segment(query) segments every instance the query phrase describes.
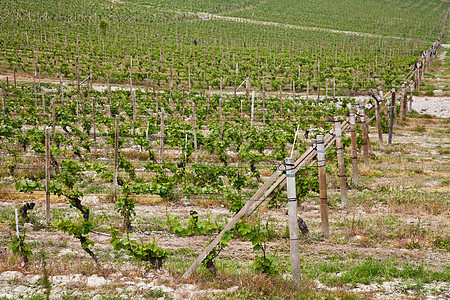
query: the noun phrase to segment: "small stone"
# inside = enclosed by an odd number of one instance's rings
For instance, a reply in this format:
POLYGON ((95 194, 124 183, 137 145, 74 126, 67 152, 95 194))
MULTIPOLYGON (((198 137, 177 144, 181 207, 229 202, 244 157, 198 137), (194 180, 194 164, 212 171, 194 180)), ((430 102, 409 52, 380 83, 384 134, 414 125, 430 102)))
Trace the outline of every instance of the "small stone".
POLYGON ((99 286, 107 284, 108 282, 105 278, 100 276, 95 275, 91 275, 87 280, 87 286, 90 287, 99 287, 99 286))
POLYGON ((29 282, 31 284, 36 284, 36 282, 42 277, 38 275, 27 275, 25 278, 27 282, 29 282))
POLYGON ((97 196, 92 195, 90 196, 86 196, 82 198, 81 203, 82 205, 91 206, 99 205, 100 203, 100 198, 97 196))
POLYGON ((228 293, 232 293, 236 292, 239 288, 238 286, 235 286, 231 287, 226 290, 228 293))
POLYGON ((23 274, 21 272, 17 271, 5 271, 0 274, 0 280, 8 281, 9 280, 19 279, 23 277, 23 274))
POLYGON ((32 231, 33 229, 33 224, 29 223, 25 223, 23 227, 24 231, 32 231))

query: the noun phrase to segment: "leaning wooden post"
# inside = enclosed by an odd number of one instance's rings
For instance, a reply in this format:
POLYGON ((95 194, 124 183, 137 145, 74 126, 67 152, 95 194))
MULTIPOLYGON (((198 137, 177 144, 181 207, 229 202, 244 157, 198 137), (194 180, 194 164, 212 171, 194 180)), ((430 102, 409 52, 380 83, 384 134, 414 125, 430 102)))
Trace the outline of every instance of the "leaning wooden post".
POLYGON ((317 142, 317 156, 319 179, 319 186, 320 204, 320 208, 322 228, 322 232, 325 237, 329 238, 329 224, 328 217, 327 194, 326 180, 325 159, 324 136, 318 134, 316 144, 317 142))
POLYGON ((161 110, 161 116, 160 139, 160 162, 162 165, 163 161, 163 156, 164 138, 164 107, 162 107, 161 110))
POLYGON ((290 157, 285 159, 286 169, 287 197, 288 203, 289 226, 290 240, 291 267, 292 269, 293 279, 295 283, 300 284, 301 282, 300 253, 299 255, 299 229, 297 219, 297 200, 296 196, 295 173, 295 169, 294 158, 290 157))
POLYGON ((350 127, 351 139, 352 151, 352 155, 353 175, 353 181, 355 185, 355 186, 359 186, 358 165, 357 149, 356 132, 355 112, 353 107, 350 107, 350 121, 349 119, 350 127))
POLYGON ((369 155, 368 142, 369 144, 367 130, 365 119, 365 108, 363 103, 359 103, 357 107, 358 109, 359 122, 361 126, 363 142, 363 147, 364 163, 365 169, 369 169, 369 155))
POLYGON ((198 161, 198 147, 197 143, 196 120, 196 108, 195 101, 193 101, 193 129, 194 147, 194 151, 195 155, 194 157, 194 161, 197 165, 198 161))
POLYGON ((115 135, 114 154, 114 168, 113 187, 113 201, 116 202, 117 200, 117 194, 118 174, 118 158, 119 138, 119 117, 117 114, 115 117, 115 135))
POLYGON ((391 95, 392 93, 390 108, 390 114, 389 125, 388 144, 391 144, 392 142, 393 127, 394 123, 395 109, 395 87, 394 89, 393 87, 391 95))
POLYGON ((379 100, 374 99, 375 109, 376 123, 378 136, 379 142, 380 150, 383 150, 383 140, 381 124, 380 111, 380 103, 377 101, 379 100))
POLYGON ((343 151, 342 130, 341 126, 340 117, 336 116, 334 120, 335 122, 335 133, 336 143, 339 174, 338 173, 340 184, 340 190, 341 200, 342 206, 346 207, 348 202, 347 195, 346 179, 345 172, 345 168, 343 151))
POLYGON ((49 187, 50 183, 50 129, 48 126, 45 130, 45 160, 46 164, 45 171, 46 184, 45 188, 46 198, 46 223, 48 227, 50 223, 50 191, 49 187))

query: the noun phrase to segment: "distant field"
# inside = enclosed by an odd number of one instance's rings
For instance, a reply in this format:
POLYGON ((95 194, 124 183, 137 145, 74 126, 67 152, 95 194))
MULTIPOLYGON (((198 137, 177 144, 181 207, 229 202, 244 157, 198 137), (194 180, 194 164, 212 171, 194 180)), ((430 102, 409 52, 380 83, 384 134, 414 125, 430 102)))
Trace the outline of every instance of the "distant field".
POLYGON ((187 11, 200 11, 238 17, 289 24, 371 33, 383 35, 391 35, 403 37, 414 37, 428 39, 434 39, 439 33, 445 12, 450 6, 449 1, 437 0, 406 0, 402 1, 390 0, 363 1, 355 0, 319 0, 315 1, 299 0, 221 1, 216 0, 206 1, 186 1, 131 0, 137 3, 187 11))
MULTIPOLYGON (((252 9, 240 10, 257 4, 254 9, 258 11, 263 7, 254 1, 247 1, 237 5, 230 2, 206 1, 192 3, 177 1, 154 1, 134 0, 135 5, 125 1, 113 2, 80 0, 76 1, 51 1, 5 0, 0 8, 2 23, 0 30, 0 48, 3 54, 0 58, 0 70, 10 72, 14 69, 20 73, 32 74, 39 64, 41 76, 58 77, 61 72, 63 77, 74 80, 92 74, 95 81, 106 81, 107 76, 114 83, 126 83, 129 76, 129 57, 133 55, 133 78, 136 85, 155 81, 158 88, 168 88, 170 79, 178 89, 191 85, 194 89, 219 88, 221 77, 226 88, 240 83, 245 78, 250 77, 251 85, 262 87, 262 81, 265 77, 267 90, 290 89, 294 80, 297 84, 296 91, 306 91, 308 80, 315 90, 320 83, 335 78, 338 89, 356 90, 396 84, 409 70, 411 65, 442 29, 444 6, 433 2, 418 6, 427 11, 431 9, 435 15, 424 18, 419 23, 412 19, 411 24, 421 25, 432 34, 417 34, 422 39, 401 39, 360 36, 240 22, 230 20, 206 19, 202 16, 184 13, 179 11, 207 11, 218 13, 238 15, 250 13, 252 9), (236 64, 240 67, 236 75, 236 64), (429 24, 433 30, 426 29, 429 24)), ((352 25, 345 23, 344 10, 334 28, 356 31, 365 31, 361 26, 367 23, 362 17, 352 25)), ((405 33, 376 30, 377 34, 408 35, 404 28, 391 26, 405 33)), ((294 24, 309 24, 304 22, 293 22, 297 10, 284 8, 294 24)), ((278 22, 275 6, 270 13, 265 14, 267 20, 278 22)), ((322 17, 323 22, 332 23, 333 18, 322 17)), ((289 3, 281 0, 280 7, 289 3)))

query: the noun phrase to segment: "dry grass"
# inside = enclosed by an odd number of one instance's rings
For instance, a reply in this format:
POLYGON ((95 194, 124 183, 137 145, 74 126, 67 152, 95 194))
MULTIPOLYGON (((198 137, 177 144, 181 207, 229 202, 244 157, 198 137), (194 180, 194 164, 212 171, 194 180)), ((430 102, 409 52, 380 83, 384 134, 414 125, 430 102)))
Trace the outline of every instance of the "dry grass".
MULTIPOLYGON (((0 187, 0 200, 4 202, 25 202, 29 201, 38 202, 46 202, 46 197, 45 192, 41 191, 37 191, 32 194, 23 193, 19 192, 14 189, 7 187, 0 187)), ((61 197, 54 195, 50 195, 50 203, 62 203, 66 201, 65 197, 61 197)))

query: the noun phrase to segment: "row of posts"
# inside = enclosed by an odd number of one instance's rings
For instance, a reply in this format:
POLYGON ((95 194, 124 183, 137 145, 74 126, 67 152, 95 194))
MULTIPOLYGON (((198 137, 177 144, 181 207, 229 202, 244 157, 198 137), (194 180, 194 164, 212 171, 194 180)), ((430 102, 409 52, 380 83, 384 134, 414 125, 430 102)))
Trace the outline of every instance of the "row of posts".
MULTIPOLYGON (((301 279, 301 274, 299 248, 299 232, 297 216, 297 206, 295 179, 295 171, 294 158, 290 157, 285 159, 287 190, 291 259, 291 264, 294 282, 300 283, 301 279)), ((363 146, 364 168, 369 169, 369 157, 370 143, 368 133, 368 121, 365 112, 365 105, 362 103, 358 103, 356 109, 350 106, 349 127, 349 131, 351 139, 352 176, 354 185, 359 186, 357 146, 356 135, 356 125, 360 123, 363 140, 363 146)), ((325 154, 327 146, 323 135, 317 135, 316 140, 317 163, 319 180, 319 198, 321 221, 321 227, 322 233, 325 237, 329 238, 328 199, 327 194, 326 171, 326 161, 325 154)), ((339 115, 333 119, 334 125, 334 136, 336 144, 338 167, 338 172, 341 202, 343 207, 348 206, 347 190, 344 159, 344 150, 342 138, 342 125, 339 115)), ((380 125, 379 107, 377 104, 376 107, 377 125, 380 125)), ((392 98, 395 102, 395 93, 393 90, 392 98)), ((376 127, 381 131, 381 126, 376 127)), ((391 104, 391 112, 393 107, 391 104)))

